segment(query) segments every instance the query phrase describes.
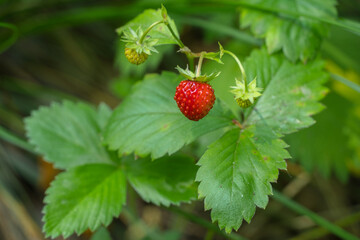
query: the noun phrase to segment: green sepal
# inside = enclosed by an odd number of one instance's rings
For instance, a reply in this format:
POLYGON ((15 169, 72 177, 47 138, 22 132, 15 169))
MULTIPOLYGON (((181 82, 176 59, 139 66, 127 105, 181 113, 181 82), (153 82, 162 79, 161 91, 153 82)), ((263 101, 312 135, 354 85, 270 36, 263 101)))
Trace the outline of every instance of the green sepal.
POLYGON ((237 80, 239 79, 235 79, 236 81, 236 86, 232 86, 231 88, 232 88, 231 92, 235 94, 235 99, 240 99, 244 101, 248 100, 252 103, 254 103, 255 99, 262 95, 261 94, 260 92, 264 89, 256 87, 256 76, 255 79, 250 82, 247 87, 247 91, 246 92, 245 83, 242 81, 237 80))
POLYGON ((180 75, 181 75, 187 79, 191 80, 195 78, 195 73, 193 73, 193 72, 189 70, 188 65, 186 69, 182 69, 181 67, 177 66, 174 68, 178 70, 180 75))
POLYGON ((214 72, 209 75, 200 75, 199 77, 195 78, 195 81, 202 82, 208 82, 214 79, 220 75, 222 73, 220 72, 214 72))
POLYGON ((221 72, 214 72, 209 75, 203 74, 205 75, 201 75, 197 77, 196 78, 196 74, 190 70, 189 71, 188 65, 186 69, 182 69, 181 67, 177 66, 176 68, 179 72, 179 74, 186 78, 186 79, 194 81, 203 82, 208 82, 219 76, 221 72))
POLYGON ((143 34, 143 31, 141 27, 139 27, 136 32, 131 28, 126 29, 128 30, 123 31, 123 36, 120 40, 126 43, 126 48, 128 48, 135 49, 138 54, 145 53, 151 56, 151 52, 159 53, 158 52, 154 47, 158 42, 158 40, 156 39, 149 38, 145 38, 142 43, 139 43, 140 40, 143 34))

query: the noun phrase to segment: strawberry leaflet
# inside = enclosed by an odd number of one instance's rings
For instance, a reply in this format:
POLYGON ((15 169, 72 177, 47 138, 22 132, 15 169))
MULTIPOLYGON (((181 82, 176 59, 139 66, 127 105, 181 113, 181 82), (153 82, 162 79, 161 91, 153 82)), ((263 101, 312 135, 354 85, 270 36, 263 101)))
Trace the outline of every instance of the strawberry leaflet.
POLYGON ((278 169, 286 169, 286 162, 283 160, 290 157, 285 149, 286 145, 274 132, 265 125, 256 125, 248 128, 241 132, 237 129, 230 130, 220 139, 212 144, 200 160, 198 164, 201 166, 198 172, 196 180, 201 182, 198 189, 200 199, 205 196, 205 210, 212 209, 211 214, 212 220, 218 222, 220 228, 225 228, 225 232, 231 232, 232 229, 238 230, 244 218, 249 223, 255 213, 256 206, 265 208, 268 202, 268 195, 272 193, 272 188, 269 182, 275 182, 278 177, 278 169))
POLYGON ((261 8, 272 10, 270 11, 263 11, 247 8, 242 8, 240 21, 242 28, 249 27, 254 35, 261 38, 265 38, 267 48, 270 54, 282 49, 287 58, 295 62, 299 58, 304 62, 306 62, 314 57, 319 49, 322 40, 327 34, 328 26, 319 20, 322 19, 332 19, 336 18, 335 0, 291 0, 242 0, 241 3, 248 4, 256 8, 263 9, 261 8), (319 19, 314 20, 306 17, 302 17, 302 15, 317 16, 319 19), (291 12, 292 14, 287 14, 291 12))
POLYGON ((41 107, 37 110, 32 112, 31 116, 25 119, 25 126, 30 143, 36 147, 36 151, 44 156, 45 160, 53 163, 56 168, 66 169, 86 164, 95 163, 113 163, 107 151, 102 146, 101 134, 106 123, 112 112, 106 104, 101 104, 97 110, 85 103, 73 103, 69 101, 64 101, 61 103, 53 103, 48 107, 41 107))

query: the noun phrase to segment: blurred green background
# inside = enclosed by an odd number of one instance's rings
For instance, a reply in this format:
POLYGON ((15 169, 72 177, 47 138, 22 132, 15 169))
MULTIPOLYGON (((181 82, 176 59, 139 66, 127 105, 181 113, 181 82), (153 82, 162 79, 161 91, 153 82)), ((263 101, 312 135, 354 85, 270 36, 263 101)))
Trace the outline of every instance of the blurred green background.
MULTIPOLYGON (((214 2, 182 0, 163 1, 155 0, 125 1, 97 0, 0 0, 0 240, 43 239, 41 217, 42 201, 45 189, 58 171, 31 152, 31 148, 19 139, 25 139, 23 119, 40 106, 64 99, 85 101, 95 104, 103 102, 114 108, 126 97, 132 85, 141 79, 147 73, 161 72, 162 70, 173 71, 176 65, 185 66, 186 60, 174 46, 158 47, 160 54, 153 54, 145 64, 138 67, 129 64, 123 54, 124 48, 114 30, 148 8, 157 8, 164 2, 169 14, 175 21, 184 43, 196 52, 201 50, 216 51, 218 41, 244 59, 251 51, 262 44, 262 40, 256 39, 246 30, 239 30, 239 11, 232 6, 214 2)), ((286 137, 293 159, 288 162, 288 172, 282 172, 278 182, 274 187, 313 211, 342 226, 356 235, 360 235, 360 93, 340 82, 339 76, 360 85, 360 36, 332 25, 328 39, 324 42, 320 53, 326 61, 326 69, 333 75, 328 85, 331 91, 323 102, 328 108, 315 117, 317 124, 300 132, 286 137), (309 138, 318 143, 313 145, 309 138)), ((318 227, 309 219, 292 212, 277 202, 271 201, 266 210, 258 210, 251 224, 244 223, 237 234, 225 236, 217 231, 217 226, 210 223, 209 212, 204 212, 201 201, 168 209, 156 207, 142 202, 135 193, 131 191, 125 211, 107 229, 101 229, 94 234, 90 232, 70 239, 91 239, 95 240, 120 239, 260 239, 337 239, 318 227)), ((225 66, 221 66, 222 75, 212 83, 218 96, 235 109, 236 105, 227 89, 232 84, 237 66, 225 57, 225 66)), ((360 21, 360 0, 339 0, 338 5, 339 17, 360 21)), ((197 157, 201 155, 213 137, 207 135, 185 149, 197 157)), ((220 66, 215 63, 205 62, 204 71, 209 71, 220 66)))

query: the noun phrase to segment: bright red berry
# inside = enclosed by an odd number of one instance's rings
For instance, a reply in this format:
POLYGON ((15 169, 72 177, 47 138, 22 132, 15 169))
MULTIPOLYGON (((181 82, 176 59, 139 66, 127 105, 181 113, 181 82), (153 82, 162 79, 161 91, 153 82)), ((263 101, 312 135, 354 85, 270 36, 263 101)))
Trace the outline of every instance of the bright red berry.
POLYGON ((212 108, 216 99, 213 88, 207 83, 203 82, 199 82, 190 80, 184 80, 177 86, 175 95, 174 100, 176 101, 179 108, 182 113, 190 120, 197 121, 205 117, 212 108))

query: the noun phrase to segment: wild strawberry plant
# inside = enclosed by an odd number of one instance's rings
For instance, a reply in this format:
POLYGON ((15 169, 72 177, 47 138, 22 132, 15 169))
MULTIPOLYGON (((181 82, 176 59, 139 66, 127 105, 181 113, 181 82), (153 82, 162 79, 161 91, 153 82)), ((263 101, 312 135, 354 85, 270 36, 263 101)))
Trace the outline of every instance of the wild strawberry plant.
POLYGON ((244 220, 250 222, 257 208, 265 208, 272 193, 271 183, 277 182, 279 170, 286 170, 286 159, 290 158, 283 136, 314 124, 312 116, 324 108, 320 101, 328 90, 323 86, 328 77, 322 59, 316 55, 322 39, 326 34, 326 25, 312 18, 297 16, 316 14, 327 19, 336 18, 336 13, 333 0, 319 1, 244 1, 251 7, 242 11, 241 18, 242 27, 249 27, 256 36, 266 39, 265 46, 254 50, 243 64, 235 54, 219 43, 219 52, 192 52, 181 40, 175 24, 164 7, 158 10, 148 9, 117 30, 121 39, 126 45, 123 53, 130 62, 137 65, 151 62, 159 45, 174 44, 179 46, 178 52, 185 54, 189 66, 176 67, 179 73, 164 70, 161 74, 149 74, 139 83, 135 85, 125 100, 113 111, 103 103, 96 108, 85 103, 75 103, 67 101, 38 109, 25 121, 29 140, 45 159, 64 171, 58 175, 46 192, 44 214, 44 232, 51 237, 63 236, 67 237, 74 233, 81 234, 87 229, 94 230, 101 225, 109 225, 113 218, 119 216, 125 203, 128 184, 146 201, 154 204, 167 206, 200 199, 204 200, 204 209, 211 211, 211 219, 228 233, 239 228, 244 220), (236 75, 228 89, 228 93, 233 95, 232 101, 238 104, 236 109, 228 107, 228 101, 223 101, 211 85, 221 77, 221 72, 203 72, 202 67, 203 61, 214 61, 220 68, 227 69, 222 59, 224 55, 231 56, 238 68, 236 75), (221 133, 207 149, 198 162, 181 151, 183 147, 195 141, 202 136, 216 132, 221 133), (277 5, 284 15, 279 16, 269 11, 260 11, 277 5), (287 11, 296 8, 296 13, 287 11))

